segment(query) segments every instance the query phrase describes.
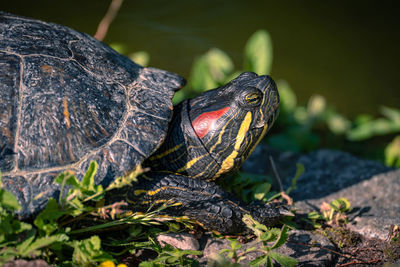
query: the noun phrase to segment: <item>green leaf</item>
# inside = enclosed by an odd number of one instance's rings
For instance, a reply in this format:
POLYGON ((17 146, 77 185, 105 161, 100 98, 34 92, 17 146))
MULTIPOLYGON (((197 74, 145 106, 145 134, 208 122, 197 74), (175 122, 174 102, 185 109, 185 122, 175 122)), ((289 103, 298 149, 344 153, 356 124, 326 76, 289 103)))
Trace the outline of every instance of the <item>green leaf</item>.
POLYGON ((230 245, 232 249, 237 250, 242 248, 242 245, 235 239, 231 241, 230 245))
POLYGON ((82 188, 93 191, 95 190, 94 175, 96 174, 98 166, 96 162, 95 161, 91 161, 89 167, 82 180, 81 183, 82 188))
POLYGON ((139 52, 135 52, 129 55, 129 58, 136 63, 143 66, 148 66, 148 64, 150 60, 150 54, 148 52, 144 51, 137 51, 139 52))
POLYGON ((55 182, 61 184, 63 189, 64 184, 69 185, 72 187, 68 192, 67 196, 62 198, 60 202, 65 206, 71 206, 71 201, 77 198, 81 201, 86 201, 90 200, 97 201, 104 197, 104 191, 102 185, 96 185, 94 181, 94 176, 97 171, 97 163, 93 160, 90 165, 81 182, 73 175, 68 172, 63 173, 56 177, 55 182))
POLYGON ((351 205, 349 201, 345 198, 340 198, 335 200, 334 199, 331 203, 330 201, 330 207, 336 211, 342 212, 346 212, 350 210, 351 209, 351 205))
POLYGON ((23 257, 38 253, 40 252, 38 250, 48 246, 56 242, 64 242, 68 240, 68 236, 64 234, 58 234, 56 235, 49 236, 38 238, 37 238, 32 242, 30 242, 28 246, 24 246, 23 248, 19 248, 20 255, 23 257))
POLYGON ((308 117, 321 117, 326 109, 326 98, 320 95, 312 95, 309 99, 308 103, 307 104, 307 111, 308 117))
POLYGON ((296 163, 296 167, 297 167, 295 175, 292 179, 291 184, 291 186, 287 189, 285 193, 288 195, 290 194, 290 192, 296 188, 298 178, 305 172, 305 168, 303 164, 299 163, 296 163))
POLYGON ((0 258, 0 266, 1 266, 6 262, 13 259, 14 257, 18 256, 18 253, 15 248, 7 247, 1 249, 0 258))
POLYGON ((272 42, 270 36, 268 32, 264 30, 259 30, 253 34, 249 39, 246 44, 244 53, 245 53, 244 65, 244 69, 246 70, 255 72, 260 75, 265 74, 269 74, 271 70, 273 55, 272 42))
POLYGON ((287 240, 289 236, 288 229, 289 228, 285 225, 284 224, 279 234, 277 239, 273 245, 272 245, 271 249, 274 249, 279 247, 283 245, 287 240))
POLYGON ((262 183, 257 185, 254 191, 254 198, 258 200, 263 200, 266 196, 270 190, 271 188, 271 184, 269 183, 262 183))
POLYGON ((254 260, 250 262, 250 266, 260 266, 264 265, 267 261, 267 257, 268 257, 267 255, 263 255, 263 256, 258 257, 254 260))
POLYGON ((398 136, 396 136, 386 147, 384 152, 385 156, 385 164, 389 166, 396 167, 400 167, 400 135, 398 136))
POLYGON ((80 187, 80 183, 78 179, 73 175, 69 172, 63 172, 56 177, 54 181, 57 183, 62 185, 63 184, 69 185, 75 188, 79 188, 80 187))
POLYGON ((28 248, 32 243, 35 238, 36 232, 33 228, 31 231, 29 231, 23 241, 16 246, 16 250, 17 249, 19 255, 21 255, 25 256, 27 251, 31 252, 31 250, 28 250, 28 248))
POLYGON ((73 243, 74 250, 73 255, 73 262, 79 266, 90 266, 94 265, 99 262, 102 262, 108 260, 113 260, 113 258, 107 253, 101 250, 101 239, 97 236, 93 236, 85 240, 77 241, 75 240, 73 243))
POLYGON ((264 225, 253 219, 251 215, 247 214, 243 214, 245 215, 242 218, 242 220, 248 228, 252 230, 257 237, 264 241, 269 241, 269 239, 267 240, 265 240, 265 238, 269 238, 269 233, 271 230, 272 232, 274 228, 270 229, 270 230, 264 225), (264 239, 261 238, 263 237, 264 239))
POLYGON ((296 95, 293 90, 290 86, 288 82, 285 80, 278 80, 277 82, 277 86, 280 98, 280 110, 283 115, 290 114, 294 111, 297 106, 297 99, 296 95))
POLYGON ((218 83, 224 83, 226 80, 226 76, 231 73, 234 67, 232 61, 227 54, 223 51, 217 48, 213 48, 208 51, 206 55, 210 73, 212 78, 218 83))
POLYGON ((226 53, 221 50, 216 48, 212 48, 205 54, 196 60, 193 65, 190 77, 190 86, 196 93, 201 93, 209 89, 215 88, 226 81, 227 76, 231 73, 233 69, 233 65, 232 61, 226 53))
POLYGON ((347 118, 340 114, 335 112, 332 112, 328 115, 327 120, 327 124, 331 132, 337 135, 342 134, 344 134, 350 129, 351 125, 351 121, 347 119, 347 118))
POLYGON ((2 188, 0 188, 0 207, 5 207, 3 208, 7 209, 11 211, 18 210, 22 209, 18 202, 15 196, 11 193, 2 188))
POLYGON ((165 265, 153 263, 154 262, 145 261, 143 263, 142 261, 139 265, 139 267, 160 267, 165 266, 165 265))
POLYGON ((34 221, 34 224, 39 230, 44 232, 46 236, 48 236, 52 233, 58 230, 58 226, 57 219, 64 215, 66 213, 63 211, 61 211, 56 200, 52 198, 50 198, 47 204, 45 209, 40 213, 37 215, 34 221))
POLYGON ((294 267, 296 266, 298 262, 294 258, 281 254, 277 253, 273 251, 270 251, 269 254, 271 257, 272 258, 281 265, 285 267, 294 267))
POLYGON ((218 85, 216 81, 211 76, 207 60, 204 55, 203 57, 198 58, 193 65, 192 68, 189 81, 191 81, 189 85, 195 92, 200 93, 201 93, 209 89, 215 88, 218 85))
POLYGON ((392 121, 400 124, 400 109, 390 108, 391 107, 382 106, 381 109, 381 113, 390 120, 392 121))
POLYGON ((319 213, 316 211, 311 211, 313 212, 309 212, 308 215, 308 219, 313 220, 322 220, 323 218, 323 216, 319 213))
POLYGON ((110 47, 116 51, 121 54, 126 54, 128 50, 127 46, 125 44, 121 43, 113 43, 109 44, 110 47))
POLYGON ((268 267, 274 267, 273 264, 272 260, 270 256, 267 256, 267 260, 266 265, 268 267))
POLYGON ((116 177, 112 183, 104 190, 109 191, 113 189, 121 188, 126 186, 130 186, 132 183, 137 182, 137 177, 144 172, 140 165, 137 165, 135 169, 131 171, 126 175, 118 177, 116 177))
POLYGON ((347 138, 351 141, 359 141, 368 139, 374 136, 384 135, 393 133, 400 132, 400 124, 396 121, 392 121, 385 118, 379 118, 374 120, 368 121, 359 125, 358 125, 351 129, 347 133, 347 138))

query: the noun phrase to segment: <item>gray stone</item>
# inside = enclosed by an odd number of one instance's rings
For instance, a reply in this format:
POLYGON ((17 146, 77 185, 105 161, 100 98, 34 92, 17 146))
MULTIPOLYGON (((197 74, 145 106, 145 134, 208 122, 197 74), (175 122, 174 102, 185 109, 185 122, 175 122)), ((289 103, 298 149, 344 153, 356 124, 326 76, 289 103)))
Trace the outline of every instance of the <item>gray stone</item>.
POLYGON ((161 245, 166 244, 168 244, 176 248, 184 250, 199 250, 200 246, 198 240, 194 238, 194 236, 188 233, 176 233, 170 232, 172 233, 168 233, 157 236, 157 240, 161 245))
POLYGON ((347 226, 352 230, 368 238, 378 238, 382 240, 387 239, 390 229, 392 225, 400 225, 400 169, 386 173, 376 175, 369 179, 353 185, 340 191, 319 199, 314 199, 296 202, 296 207, 305 212, 313 210, 320 205, 323 201, 328 202, 341 197, 348 198, 354 210, 349 214, 349 223, 347 226))
POLYGON ((374 175, 387 172, 393 169, 375 161, 360 159, 346 152, 326 149, 317 150, 303 155, 293 152, 281 152, 270 148, 264 145, 259 145, 242 167, 243 171, 260 174, 266 174, 274 178, 275 176, 270 163, 270 158, 272 158, 276 166, 277 172, 281 178, 284 189, 288 188, 291 184, 291 181, 296 172, 296 164, 299 163, 305 167, 305 173, 299 177, 296 190, 292 191, 291 195, 296 201, 321 198, 360 182, 370 178, 374 175))
POLYGON ((332 266, 335 259, 335 255, 330 251, 335 250, 335 246, 332 243, 327 237, 314 233, 310 231, 298 230, 290 231, 290 235, 288 240, 283 246, 278 248, 276 252, 295 258, 298 262, 298 266, 332 266))
MULTIPOLYGON (((264 146, 259 146, 250 158, 244 165, 244 171, 254 170, 257 165, 261 166, 260 171, 267 172, 271 169, 269 157, 273 158, 285 189, 289 187, 296 170, 296 164, 301 163, 305 168, 305 173, 299 177, 296 189, 290 193, 295 201, 296 210, 301 213, 306 213, 312 210, 318 210, 323 201, 328 202, 341 197, 345 197, 350 201, 353 211, 349 216, 350 221, 348 225, 350 229, 368 238, 378 238, 383 240, 387 238, 388 232, 392 225, 400 225, 400 170, 394 170, 376 161, 360 159, 346 152, 324 149, 314 151, 304 155, 288 152, 280 152, 264 146)), ((269 175, 274 175, 270 171, 269 175)))
POLYGON ((303 164, 306 170, 304 174, 299 178, 297 183, 298 185, 297 190, 293 190, 292 197, 297 201, 311 199, 317 199, 339 191, 362 181, 370 179, 374 175, 390 171, 391 169, 376 161, 360 159, 346 152, 323 149, 314 151, 299 158, 298 163, 303 164))
MULTIPOLYGON (((334 245, 326 237, 307 231, 299 230, 290 231, 288 242, 283 245, 274 251, 278 253, 293 257, 298 261, 298 266, 328 266, 334 263, 335 256, 329 251, 334 249, 334 245)), ((203 265, 208 260, 216 258, 220 250, 230 248, 230 241, 225 239, 209 238, 203 251, 203 259, 200 261, 203 265)), ((245 259, 239 262, 244 266, 247 266, 251 261, 262 255, 262 253, 258 251, 247 253, 245 259)), ((241 245, 243 246, 237 253, 241 253, 247 249, 255 247, 259 248, 263 245, 259 241, 255 240, 241 245)))

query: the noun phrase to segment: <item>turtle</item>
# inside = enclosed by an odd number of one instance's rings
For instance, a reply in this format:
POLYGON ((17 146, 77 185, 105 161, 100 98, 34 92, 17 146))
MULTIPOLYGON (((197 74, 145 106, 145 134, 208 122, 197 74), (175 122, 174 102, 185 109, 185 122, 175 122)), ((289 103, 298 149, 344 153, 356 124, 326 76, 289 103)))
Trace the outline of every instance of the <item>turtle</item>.
POLYGON ((94 182, 106 186, 119 177, 126 175, 140 165, 150 169, 140 176, 137 183, 131 185, 121 193, 112 194, 111 199, 117 196, 135 204, 137 209, 169 200, 181 204, 166 210, 166 214, 187 216, 206 228, 221 233, 240 233, 246 229, 242 219, 245 213, 268 225, 276 224, 286 212, 282 203, 257 203, 245 204, 220 188, 215 182, 238 170, 275 121, 279 110, 279 97, 276 85, 270 76, 245 72, 226 84, 173 106, 171 99, 176 91, 184 86, 186 82, 180 75, 156 68, 140 66, 103 43, 86 34, 61 25, 1 12, 0 17, 0 169, 2 173, 3 187, 14 194, 23 208, 17 213, 21 219, 28 218, 44 209, 49 198, 60 195, 60 186, 53 181, 60 172, 73 171, 81 180, 91 161, 96 161, 99 167, 94 182))

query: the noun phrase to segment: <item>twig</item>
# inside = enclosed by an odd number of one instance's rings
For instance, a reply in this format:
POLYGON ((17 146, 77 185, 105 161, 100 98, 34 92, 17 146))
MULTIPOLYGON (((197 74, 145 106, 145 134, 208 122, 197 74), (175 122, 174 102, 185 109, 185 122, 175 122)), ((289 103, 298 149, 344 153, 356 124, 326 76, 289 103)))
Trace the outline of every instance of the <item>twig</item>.
POLYGON ((365 261, 357 260, 350 262, 336 265, 336 267, 353 266, 355 264, 374 264, 379 262, 381 260, 377 259, 373 259, 375 260, 365 261))
POLYGON ((272 157, 273 156, 269 156, 270 164, 271 162, 272 169, 274 173, 275 177, 279 184, 280 190, 281 191, 285 191, 283 190, 283 186, 281 180, 281 179, 278 172, 277 171, 275 163, 272 157))
POLYGON ((294 244, 311 248, 318 248, 322 250, 324 250, 342 257, 349 258, 354 258, 354 256, 348 254, 344 254, 339 252, 332 249, 327 248, 319 245, 314 245, 301 242, 287 241, 287 243, 289 243, 294 244))
POLYGON ((123 2, 123 0, 112 0, 112 1, 107 12, 99 24, 96 32, 94 36, 97 40, 103 41, 108 31, 109 26, 116 16, 123 2))
POLYGON ((344 254, 329 248, 323 247, 319 245, 313 245, 305 243, 299 242, 287 241, 287 243, 295 244, 304 246, 309 247, 315 247, 329 252, 345 258, 348 259, 355 259, 351 262, 335 265, 338 267, 350 266, 354 264, 366 264, 377 263, 381 260, 379 259, 375 259, 367 261, 362 260, 355 256, 350 254, 344 254))

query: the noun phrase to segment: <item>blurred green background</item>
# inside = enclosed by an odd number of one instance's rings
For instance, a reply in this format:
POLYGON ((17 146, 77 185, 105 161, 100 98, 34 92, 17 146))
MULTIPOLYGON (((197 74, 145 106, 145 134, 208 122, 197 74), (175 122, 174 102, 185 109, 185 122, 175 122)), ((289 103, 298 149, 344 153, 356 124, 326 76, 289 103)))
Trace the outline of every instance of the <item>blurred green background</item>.
MULTIPOLYGON (((399 107, 400 97, 400 30, 399 5, 394 1, 253 1, 233 0, 229 1, 207 0, 198 1, 190 0, 179 0, 173 1, 153 0, 143 1, 125 0, 105 39, 105 43, 118 43, 126 45, 128 52, 143 50, 151 55, 150 65, 176 72, 188 78, 193 61, 212 47, 217 47, 226 52, 233 60, 236 65, 241 65, 243 57, 243 48, 248 38, 258 29, 265 29, 270 33, 273 43, 274 58, 271 75, 276 79, 284 78, 292 85, 300 103, 306 101, 310 95, 317 93, 322 95, 342 113, 351 117, 360 113, 377 114, 380 105, 399 107)), ((99 22, 106 12, 110 3, 110 0, 71 0, 67 1, 41 0, 17 0, 9 1, 3 0, 0 5, 1 10, 65 25, 93 35, 99 22)))

